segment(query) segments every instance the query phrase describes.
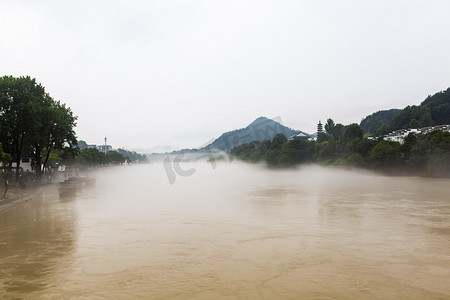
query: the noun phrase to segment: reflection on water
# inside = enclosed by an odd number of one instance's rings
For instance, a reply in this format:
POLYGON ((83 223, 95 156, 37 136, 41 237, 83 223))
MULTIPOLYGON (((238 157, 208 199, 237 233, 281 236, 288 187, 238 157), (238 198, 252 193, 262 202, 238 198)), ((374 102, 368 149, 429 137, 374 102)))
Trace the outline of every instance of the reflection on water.
POLYGON ((8 212, 0 214, 0 293, 2 299, 16 298, 21 299, 25 295, 32 292, 46 290, 55 272, 59 272, 70 263, 70 255, 73 251, 76 241, 76 213, 71 207, 58 205, 57 200, 56 189, 52 187, 46 187, 43 192, 41 198, 29 201, 8 212))
POLYGON ((29 202, 0 215, 0 294, 9 299, 59 299, 63 298, 80 299, 278 299, 296 298, 327 299, 372 298, 437 299, 450 297, 450 201, 448 195, 449 179, 387 177, 314 167, 285 171, 271 171, 234 162, 220 165, 214 170, 207 164, 197 163, 195 175, 178 179, 174 185, 169 185, 162 165, 126 167, 97 171, 97 185, 69 201, 61 201, 50 188, 42 199, 29 202))

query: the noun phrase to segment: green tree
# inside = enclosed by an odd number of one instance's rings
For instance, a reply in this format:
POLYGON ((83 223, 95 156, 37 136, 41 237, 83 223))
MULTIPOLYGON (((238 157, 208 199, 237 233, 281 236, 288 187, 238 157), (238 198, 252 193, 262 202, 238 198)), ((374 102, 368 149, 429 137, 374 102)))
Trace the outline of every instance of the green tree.
POLYGON ((315 146, 314 154, 314 158, 320 162, 330 163, 335 158, 337 150, 336 142, 332 136, 330 136, 328 140, 329 141, 320 142, 316 143, 315 146))
POLYGON ((344 125, 343 125, 339 123, 335 125, 332 136, 333 136, 336 141, 339 141, 341 138, 343 133, 344 125))
POLYGON ((321 132, 322 133, 318 133, 317 136, 317 142, 321 143, 322 142, 327 141, 330 137, 331 136, 325 133, 321 132))
POLYGON ((264 159, 269 167, 278 167, 280 163, 280 156, 282 152, 281 150, 282 150, 283 145, 287 142, 287 138, 282 134, 277 134, 272 140, 270 143, 269 147, 265 154, 264 159))
POLYGON ((260 148, 261 144, 261 143, 257 141, 254 141, 249 144, 243 144, 239 146, 232 149, 230 154, 242 160, 251 162, 255 162, 259 160, 260 160, 260 158, 258 154, 259 153, 258 149, 260 148))
POLYGON ((49 102, 47 107, 41 104, 40 103, 35 111, 39 113, 36 117, 36 125, 35 130, 36 132, 33 139, 33 145, 36 164, 39 167, 42 163, 43 168, 36 168, 37 179, 41 177, 42 171, 47 165, 51 152, 55 150, 68 151, 74 151, 77 147, 77 140, 74 130, 76 117, 74 117, 70 109, 58 101, 55 101, 48 96, 46 100, 49 102), (44 162, 41 161, 41 155, 44 155, 44 162))
POLYGON ((376 141, 367 139, 365 138, 354 138, 353 140, 349 141, 346 145, 346 153, 357 153, 363 156, 364 157, 368 157, 370 153, 370 152, 377 143, 376 141))
POLYGON ((338 123, 337 124, 330 118, 326 121, 325 128, 327 135, 332 136, 335 140, 336 141, 340 140, 341 137, 343 132, 344 127, 342 124, 338 123))
POLYGON ((0 79, 0 114, 2 117, 0 120, 0 141, 8 153, 12 154, 13 160, 17 162, 16 175, 16 180, 19 176, 20 162, 23 154, 33 154, 35 158, 36 175, 39 179, 42 172, 41 165, 45 166, 52 150, 60 150, 69 149, 71 152, 76 146, 76 141, 74 129, 76 120, 69 108, 59 102, 53 100, 45 90, 43 86, 29 77, 19 77, 5 76, 0 79), (45 157, 43 164, 41 160, 42 155, 45 157))
POLYGON ((343 128, 342 138, 344 143, 346 143, 356 138, 361 139, 363 138, 363 132, 361 128, 358 124, 354 123, 349 125, 348 125, 343 128))
POLYGON ((279 150, 281 149, 283 144, 287 142, 287 138, 282 134, 277 134, 272 140, 270 144, 270 149, 273 150, 279 150))
POLYGON ((376 136, 383 136, 387 134, 391 131, 390 127, 391 126, 386 123, 383 123, 375 133, 376 136))
POLYGON ((45 89, 33 79, 29 77, 23 77, 15 78, 11 76, 5 76, 0 79, 0 114, 2 117, 0 121, 1 143, 7 152, 12 154, 13 160, 17 162, 16 169, 16 180, 18 179, 20 167, 20 163, 24 149, 29 146, 30 140, 36 132, 36 123, 35 103, 45 98, 45 89))
POLYGON ((306 139, 294 139, 283 144, 279 158, 278 164, 283 167, 296 165, 302 163, 312 161, 314 152, 314 144, 306 139))
POLYGON ((123 155, 116 151, 108 151, 106 154, 107 157, 110 163, 115 164, 120 164, 124 163, 126 158, 123 155))
POLYGON ((370 152, 370 158, 372 166, 376 169, 385 170, 393 170, 394 168, 398 168, 401 162, 401 157, 400 144, 396 142, 388 141, 383 141, 379 142, 374 146, 370 152))
POLYGON ((264 159, 268 166, 271 167, 278 167, 280 163, 280 161, 281 149, 272 149, 267 151, 265 156, 264 159))
POLYGON ((81 166, 82 167, 93 167, 98 166, 105 165, 109 163, 109 160, 105 153, 104 153, 100 151, 95 148, 83 148, 85 149, 81 149, 75 159, 75 164, 77 164, 81 166))
POLYGON ((431 176, 450 176, 450 133, 443 131, 435 131, 425 135, 417 136, 415 140, 411 142, 410 148, 410 152, 407 158, 406 163, 417 171, 423 172, 423 174, 431 176))
POLYGON ((332 119, 330 118, 328 118, 326 123, 324 127, 325 127, 325 130, 327 134, 332 135, 333 135, 334 130, 336 125, 332 119))

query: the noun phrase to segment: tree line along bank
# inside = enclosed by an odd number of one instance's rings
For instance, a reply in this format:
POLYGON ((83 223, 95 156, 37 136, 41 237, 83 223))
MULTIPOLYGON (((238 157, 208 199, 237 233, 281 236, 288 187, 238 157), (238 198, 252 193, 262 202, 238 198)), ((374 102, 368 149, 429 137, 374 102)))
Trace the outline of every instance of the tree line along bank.
POLYGON ((363 131, 358 124, 343 125, 334 123, 333 119, 329 119, 325 125, 325 132, 319 133, 317 139, 313 141, 303 138, 288 140, 283 134, 279 134, 270 141, 254 142, 233 148, 230 154, 239 159, 250 162, 265 162, 270 168, 281 168, 295 166, 301 164, 310 163, 361 168, 378 171, 389 174, 446 177, 450 177, 450 131, 436 131, 421 135, 409 134, 402 143, 385 140, 381 137, 377 139, 368 139, 363 136, 363 131))
POLYGON ((45 90, 43 86, 28 76, 16 77, 4 76, 0 78, 0 171, 4 178, 10 177, 14 171, 16 180, 20 177, 22 169, 20 165, 23 157, 29 157, 33 163, 36 180, 40 179, 45 171, 56 165, 68 165, 80 168, 119 163, 145 160, 145 156, 121 149, 104 153, 94 149, 80 149, 74 129, 76 125, 77 118, 66 104, 54 100, 45 90))
POLYGON ((256 142, 242 145, 232 150, 231 154, 245 161, 256 162, 265 161, 269 167, 287 167, 305 163, 314 163, 355 167, 370 169, 392 174, 410 174, 426 176, 450 176, 450 133, 448 129, 450 122, 450 88, 429 96, 418 105, 407 106, 403 109, 392 109, 379 111, 363 119, 360 124, 352 124, 348 125, 336 124, 330 118, 325 125, 325 132, 319 133, 315 141, 304 139, 293 139, 288 141, 286 137, 282 135, 277 136, 270 141, 256 142), (388 133, 402 131, 401 142, 397 139, 390 141, 384 138, 388 133), (402 132, 413 132, 422 134, 411 133, 407 135, 402 132), (417 130, 420 128, 428 130, 417 130))

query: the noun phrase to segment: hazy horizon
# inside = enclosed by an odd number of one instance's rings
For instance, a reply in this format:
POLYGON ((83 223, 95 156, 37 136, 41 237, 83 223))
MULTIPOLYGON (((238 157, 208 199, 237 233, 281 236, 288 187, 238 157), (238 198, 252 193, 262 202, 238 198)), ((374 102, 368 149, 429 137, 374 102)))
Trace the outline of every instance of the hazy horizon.
POLYGON ((78 117, 76 132, 79 139, 92 144, 103 144, 105 135, 114 148, 171 150, 200 147, 227 131, 244 127, 258 117, 280 117, 283 125, 309 133, 315 133, 317 122, 331 118, 342 124, 358 123, 366 116, 380 110, 417 105, 427 97, 450 86, 450 42, 447 38, 450 25, 450 2, 444 1, 328 1, 124 1, 95 1, 57 2, 46 0, 38 2, 24 1, 3 1, 0 13, 0 62, 3 75, 35 77, 53 98, 67 104, 78 117))

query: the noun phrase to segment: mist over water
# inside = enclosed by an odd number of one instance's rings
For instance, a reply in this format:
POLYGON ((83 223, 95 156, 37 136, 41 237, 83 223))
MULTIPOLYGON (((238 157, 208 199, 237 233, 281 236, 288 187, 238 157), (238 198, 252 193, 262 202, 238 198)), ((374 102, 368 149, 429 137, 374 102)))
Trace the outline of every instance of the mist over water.
POLYGON ((214 169, 209 162, 183 163, 183 169, 196 169, 191 176, 178 176, 171 186, 162 163, 148 165, 102 169, 91 173, 97 180, 95 186, 84 190, 75 197, 60 199, 55 187, 48 187, 40 199, 30 201, 0 215, 0 294, 2 299, 305 299, 441 299, 450 297, 450 214, 449 179, 437 179, 406 177, 390 177, 311 166, 293 170, 273 171, 257 166, 238 163, 221 162, 214 169))

